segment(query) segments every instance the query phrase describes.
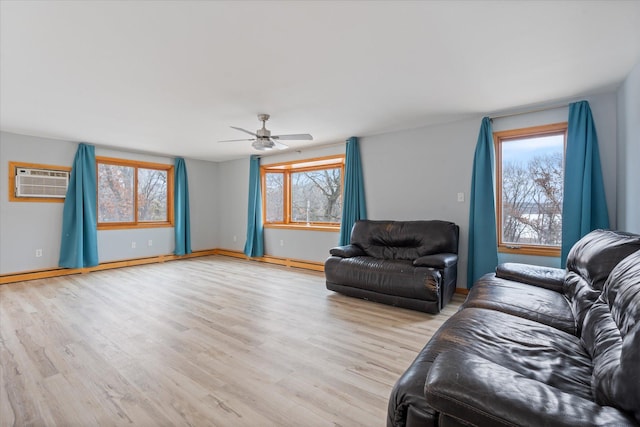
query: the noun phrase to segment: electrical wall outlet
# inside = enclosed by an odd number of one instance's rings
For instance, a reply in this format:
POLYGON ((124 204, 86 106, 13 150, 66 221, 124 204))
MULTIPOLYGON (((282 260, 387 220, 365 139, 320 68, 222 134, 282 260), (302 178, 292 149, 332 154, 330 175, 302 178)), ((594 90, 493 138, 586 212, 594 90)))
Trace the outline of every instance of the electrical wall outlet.
POLYGON ((36 249, 35 252, 35 257, 42 257, 43 253, 43 250, 41 249, 36 249))
POLYGON ((464 196, 465 196, 463 192, 458 192, 457 195, 457 201, 460 202, 464 202, 465 198, 464 196))
POLYGON ((280 240, 280 246, 283 247, 284 245, 284 240, 280 240))
POLYGON ((136 243, 137 242, 133 241, 131 243, 131 248, 134 249, 136 248, 136 243))
POLYGON ((153 246, 153 240, 149 239, 148 241, 148 245, 149 247, 153 246))

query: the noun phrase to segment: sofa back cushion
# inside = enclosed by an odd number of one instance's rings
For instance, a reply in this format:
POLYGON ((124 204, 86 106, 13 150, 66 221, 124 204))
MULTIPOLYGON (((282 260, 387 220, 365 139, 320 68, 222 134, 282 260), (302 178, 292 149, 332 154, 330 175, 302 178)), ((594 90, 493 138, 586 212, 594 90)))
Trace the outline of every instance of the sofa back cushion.
POLYGON ((567 272, 563 287, 563 291, 571 305, 576 322, 576 330, 579 337, 583 326, 584 318, 601 293, 602 288, 610 273, 617 264, 628 255, 640 249, 640 235, 618 231, 602 230, 594 230, 583 237, 573 246, 568 255, 567 262, 567 272))
POLYGON ((612 269, 623 259, 630 254, 640 249, 640 235, 620 231, 604 230, 595 230, 582 237, 571 249, 567 258, 567 270, 575 272, 589 282, 592 288, 601 291, 603 285, 612 269))
POLYGON ((459 230, 457 225, 451 222, 435 220, 415 221, 386 221, 360 220, 355 223, 351 235, 351 243, 363 249, 368 256, 384 259, 394 259, 413 260, 422 256, 438 253, 458 253, 458 236, 459 230))
POLYGON ((581 340, 593 360, 592 391, 597 403, 604 406, 613 406, 631 412, 640 423, 640 251, 636 251, 618 264, 610 274, 598 299, 586 315, 581 340))

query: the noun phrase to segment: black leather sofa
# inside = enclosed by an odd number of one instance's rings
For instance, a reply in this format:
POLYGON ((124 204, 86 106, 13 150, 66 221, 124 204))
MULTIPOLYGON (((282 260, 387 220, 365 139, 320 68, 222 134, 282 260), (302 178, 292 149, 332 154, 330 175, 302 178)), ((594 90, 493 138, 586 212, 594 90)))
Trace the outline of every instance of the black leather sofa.
POLYGON ((326 285, 327 289, 355 297, 406 308, 437 314, 450 300, 456 288, 457 272, 459 228, 455 223, 437 220, 421 221, 384 221, 360 220, 355 223, 352 229, 349 245, 332 248, 325 264, 326 285))
POLYGON ((435 426, 640 426, 640 236, 621 232, 596 230, 579 241, 569 253, 566 270, 505 263, 492 274, 485 275, 475 283, 460 310, 443 324, 396 383, 389 399, 387 427, 435 426))

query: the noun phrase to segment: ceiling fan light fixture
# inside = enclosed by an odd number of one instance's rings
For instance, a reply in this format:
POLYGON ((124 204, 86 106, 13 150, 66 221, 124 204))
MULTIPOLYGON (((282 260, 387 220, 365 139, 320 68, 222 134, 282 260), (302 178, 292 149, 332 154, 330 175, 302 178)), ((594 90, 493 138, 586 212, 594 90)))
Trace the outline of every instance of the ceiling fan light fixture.
POLYGON ((274 149, 274 144, 269 141, 263 141, 259 139, 252 143, 253 148, 260 151, 269 151, 274 149))

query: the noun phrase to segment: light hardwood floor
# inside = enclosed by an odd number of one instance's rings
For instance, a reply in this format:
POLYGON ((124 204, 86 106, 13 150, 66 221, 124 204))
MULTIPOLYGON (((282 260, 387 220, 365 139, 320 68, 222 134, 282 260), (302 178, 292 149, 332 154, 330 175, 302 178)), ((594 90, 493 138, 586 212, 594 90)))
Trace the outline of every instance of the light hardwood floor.
POLYGON ((323 274, 218 256, 200 258, 0 286, 0 426, 369 426, 385 426, 388 397, 393 385, 434 332, 457 309, 463 298, 457 295, 441 314, 435 316, 343 296, 326 290, 323 274))

